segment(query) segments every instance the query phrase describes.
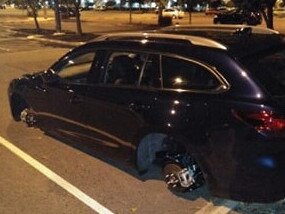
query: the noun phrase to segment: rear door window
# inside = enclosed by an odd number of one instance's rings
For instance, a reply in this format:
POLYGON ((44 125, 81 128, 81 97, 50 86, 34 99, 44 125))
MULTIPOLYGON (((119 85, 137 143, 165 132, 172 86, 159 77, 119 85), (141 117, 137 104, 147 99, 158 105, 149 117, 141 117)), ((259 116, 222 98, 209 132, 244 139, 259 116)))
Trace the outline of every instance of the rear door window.
POLYGON ((108 61, 107 59, 106 71, 104 79, 104 83, 107 84, 116 85, 120 85, 137 86, 138 84, 141 73, 142 68, 146 58, 146 55, 142 53, 114 51, 109 56, 108 61))
POLYGON ((215 75, 211 72, 209 68, 202 64, 194 61, 176 57, 162 56, 162 63, 163 83, 163 87, 171 89, 200 90, 210 90, 218 88, 221 84, 215 75))

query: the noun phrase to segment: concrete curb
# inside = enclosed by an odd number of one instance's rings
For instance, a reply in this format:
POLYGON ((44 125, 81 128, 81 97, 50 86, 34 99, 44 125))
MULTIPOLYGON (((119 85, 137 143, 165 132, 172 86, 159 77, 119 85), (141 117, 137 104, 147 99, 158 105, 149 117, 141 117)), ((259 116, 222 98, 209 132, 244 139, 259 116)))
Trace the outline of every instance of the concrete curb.
MULTIPOLYGON (((46 21, 52 21, 55 19, 52 17, 46 17, 48 18, 41 17, 37 17, 37 20, 41 22, 46 21)), ((28 17, 27 21, 34 21, 34 18, 30 17, 28 17)))
POLYGON ((71 46, 75 47, 78 46, 85 44, 85 42, 70 42, 57 40, 44 38, 40 35, 30 35, 26 37, 28 38, 27 39, 39 41, 52 43, 64 45, 71 46))

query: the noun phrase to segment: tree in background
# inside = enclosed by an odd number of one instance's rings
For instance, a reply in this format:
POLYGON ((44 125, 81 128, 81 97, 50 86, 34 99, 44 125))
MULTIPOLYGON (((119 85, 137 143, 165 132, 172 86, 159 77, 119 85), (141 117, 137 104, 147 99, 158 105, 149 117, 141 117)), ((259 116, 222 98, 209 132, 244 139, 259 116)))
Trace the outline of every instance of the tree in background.
MULTIPOLYGON (((167 4, 167 0, 157 0, 156 2, 158 6, 158 12, 157 10, 158 16, 158 24, 162 26, 166 23, 163 22, 165 22, 165 18, 162 16, 162 12, 163 8, 165 8, 167 4)), ((167 16, 166 18, 168 18, 167 16)), ((171 22, 170 23, 171 25, 171 22)))
POLYGON ((58 0, 54 0, 54 8, 55 20, 55 24, 56 32, 59 33, 62 31, 61 24, 61 20, 59 12, 59 5, 58 0))
POLYGON ((28 4, 27 12, 28 10, 28 15, 31 15, 33 17, 37 31, 40 31, 40 26, 38 20, 37 21, 38 15, 38 10, 37 12, 38 8, 39 2, 38 0, 27 0, 27 6, 28 4))
POLYGON ((72 2, 75 8, 76 25, 77 29, 77 34, 81 36, 82 34, 82 29, 80 17, 80 13, 79 11, 81 3, 81 0, 72 0, 72 2))
MULTIPOLYGON (((62 5, 66 5, 66 7, 70 7, 74 8, 75 15, 76 21, 76 33, 81 36, 83 34, 82 29, 80 17, 80 12, 81 0, 61 0, 60 2, 62 5)), ((61 31, 61 19, 59 11, 59 2, 58 0, 55 0, 55 13, 57 33, 61 31), (57 16, 59 16, 58 21, 57 20, 57 16)))
POLYGON ((273 20, 273 8, 276 2, 276 0, 264 0, 263 6, 261 3, 261 11, 263 15, 264 19, 266 23, 266 26, 269 28, 274 29, 273 20))
POLYGON ((39 23, 37 18, 38 18, 39 1, 40 0, 14 0, 13 3, 15 3, 17 5, 24 5, 22 6, 26 5, 27 11, 28 16, 34 17, 33 18, 35 23, 36 29, 39 33, 40 29, 41 31, 39 23))
MULTIPOLYGON (((77 31, 75 32, 79 35, 82 35, 82 30, 80 17, 80 13, 79 11, 81 3, 81 0, 64 0, 58 1, 60 0, 54 0, 55 20, 55 24, 56 32, 61 32, 61 18, 59 8, 59 4, 65 4, 68 6, 73 5, 71 6, 75 8, 76 27, 77 31)), ((41 31, 40 26, 38 20, 38 9, 40 8, 40 4, 41 0, 13 0, 12 2, 17 5, 27 6, 28 15, 32 16, 34 18, 35 24, 37 31, 41 31)))

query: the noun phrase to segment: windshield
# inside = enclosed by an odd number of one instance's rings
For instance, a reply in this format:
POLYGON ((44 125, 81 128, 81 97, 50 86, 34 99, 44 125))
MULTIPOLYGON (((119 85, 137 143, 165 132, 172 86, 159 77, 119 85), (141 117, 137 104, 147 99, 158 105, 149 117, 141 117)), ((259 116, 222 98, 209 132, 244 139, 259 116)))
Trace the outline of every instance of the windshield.
POLYGON ((246 66, 254 75, 259 81, 268 91, 271 95, 276 96, 285 96, 285 47, 280 45, 279 49, 275 49, 270 51, 267 50, 262 53, 257 55, 253 57, 247 57, 247 59, 242 60, 246 66))

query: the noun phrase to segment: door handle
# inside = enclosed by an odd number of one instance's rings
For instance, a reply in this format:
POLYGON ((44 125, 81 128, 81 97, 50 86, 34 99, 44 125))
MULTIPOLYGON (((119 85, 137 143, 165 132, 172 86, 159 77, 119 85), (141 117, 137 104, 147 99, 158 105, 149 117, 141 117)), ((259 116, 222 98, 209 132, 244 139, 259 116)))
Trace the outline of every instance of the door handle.
POLYGON ((67 91, 71 94, 70 95, 69 102, 73 104, 77 104, 83 102, 83 98, 82 100, 78 95, 74 94, 76 93, 72 90, 67 91))
POLYGON ((144 110, 145 109, 145 105, 144 105, 140 103, 134 102, 135 103, 130 103, 129 106, 128 105, 130 111, 136 112, 140 112, 144 110))
POLYGON ((82 99, 76 95, 72 96, 70 99, 70 103, 75 104, 82 103, 83 101, 83 99, 82 99))
POLYGON ((47 91, 47 89, 41 86, 36 86, 35 89, 42 92, 46 93, 47 91))
POLYGON ((129 106, 129 110, 134 111, 139 111, 140 109, 138 105, 134 103, 130 103, 129 106))

